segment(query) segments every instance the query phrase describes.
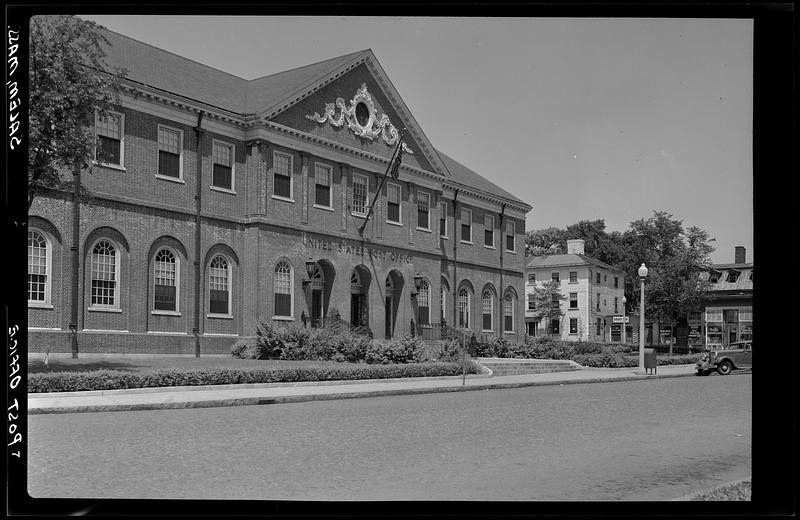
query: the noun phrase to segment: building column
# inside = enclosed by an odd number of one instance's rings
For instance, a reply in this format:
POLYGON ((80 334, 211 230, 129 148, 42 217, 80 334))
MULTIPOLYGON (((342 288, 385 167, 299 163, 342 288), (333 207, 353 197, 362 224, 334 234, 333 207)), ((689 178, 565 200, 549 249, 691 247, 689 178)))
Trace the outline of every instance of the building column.
POLYGON ((301 223, 308 224, 309 220, 309 202, 308 198, 309 184, 309 174, 308 170, 309 162, 309 155, 305 153, 301 153, 302 167, 301 171, 302 185, 302 195, 301 218, 301 223))
POLYGON ((348 184, 349 176, 349 166, 343 163, 340 163, 340 168, 341 172, 340 176, 341 196, 341 230, 345 233, 347 230, 347 222, 349 214, 347 203, 348 184))

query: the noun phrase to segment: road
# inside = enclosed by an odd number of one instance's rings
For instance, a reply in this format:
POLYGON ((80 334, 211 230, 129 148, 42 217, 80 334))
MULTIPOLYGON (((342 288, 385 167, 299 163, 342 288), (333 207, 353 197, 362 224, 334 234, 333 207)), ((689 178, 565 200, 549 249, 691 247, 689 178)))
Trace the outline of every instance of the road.
POLYGON ((664 500, 751 475, 752 376, 735 374, 730 376, 690 377, 611 383, 571 385, 222 408, 41 415, 29 416, 29 492, 33 497, 312 500, 529 500, 547 501, 664 500))

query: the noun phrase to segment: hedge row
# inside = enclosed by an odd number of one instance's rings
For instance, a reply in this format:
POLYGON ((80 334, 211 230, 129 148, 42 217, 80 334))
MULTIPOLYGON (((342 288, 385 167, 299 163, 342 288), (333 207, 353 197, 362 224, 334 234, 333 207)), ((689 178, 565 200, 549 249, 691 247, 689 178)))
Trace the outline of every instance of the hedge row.
MULTIPOLYGON (((323 367, 279 367, 244 369, 223 368, 194 370, 167 369, 144 373, 127 373, 110 370, 100 370, 88 372, 57 372, 28 374, 28 393, 64 392, 152 387, 217 385, 253 383, 268 383, 400 378, 462 375, 462 366, 457 363, 416 363, 412 364, 396 364, 374 365, 360 364, 323 367)), ((471 363, 465 366, 466 373, 477 373, 477 367, 471 363)))

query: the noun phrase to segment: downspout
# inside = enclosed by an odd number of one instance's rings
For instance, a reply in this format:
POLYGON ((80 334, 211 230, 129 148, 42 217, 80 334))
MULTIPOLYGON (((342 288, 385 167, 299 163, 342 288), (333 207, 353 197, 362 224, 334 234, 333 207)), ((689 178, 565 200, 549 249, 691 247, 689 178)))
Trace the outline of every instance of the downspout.
POLYGON ((201 297, 202 293, 201 286, 201 266, 200 262, 201 250, 201 215, 202 175, 202 164, 201 141, 204 131, 201 126, 204 113, 201 109, 198 114, 197 126, 194 129, 196 136, 196 191, 195 200, 196 204, 195 223, 194 280, 194 321, 193 334, 195 338, 195 356, 200 357, 201 350, 200 339, 200 319, 201 297))
POLYGON ((499 311, 500 318, 499 338, 503 338, 504 324, 504 300, 505 294, 503 282, 504 252, 506 246, 504 242, 505 237, 504 232, 504 214, 507 203, 503 203, 501 209, 499 226, 501 231, 500 258, 500 306, 500 313, 499 311))
POLYGON ((80 198, 81 170, 80 166, 76 164, 73 168, 74 183, 73 200, 73 217, 72 244, 70 248, 72 273, 71 296, 71 304, 69 328, 71 332, 71 348, 72 358, 78 358, 79 349, 77 333, 78 326, 79 284, 79 277, 80 273, 79 262, 80 220, 80 198))
POLYGON ((457 248, 458 238, 457 231, 458 231, 456 214, 457 206, 457 198, 459 193, 459 189, 454 189, 454 197, 452 202, 453 206, 454 224, 453 239, 453 309, 454 313, 453 320, 453 326, 458 327, 458 318, 457 295, 458 290, 457 269, 457 248))

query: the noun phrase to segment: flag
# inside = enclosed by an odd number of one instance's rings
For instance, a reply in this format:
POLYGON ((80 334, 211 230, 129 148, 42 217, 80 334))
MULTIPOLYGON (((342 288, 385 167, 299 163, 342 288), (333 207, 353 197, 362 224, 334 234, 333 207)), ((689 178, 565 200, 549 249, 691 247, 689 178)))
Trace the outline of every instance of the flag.
POLYGON ((402 153, 403 137, 401 136, 394 154, 390 162, 388 169, 388 175, 392 177, 392 179, 396 181, 398 177, 398 173, 400 165, 402 161, 402 153))

